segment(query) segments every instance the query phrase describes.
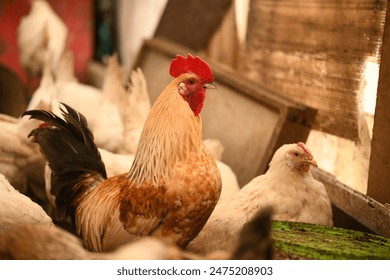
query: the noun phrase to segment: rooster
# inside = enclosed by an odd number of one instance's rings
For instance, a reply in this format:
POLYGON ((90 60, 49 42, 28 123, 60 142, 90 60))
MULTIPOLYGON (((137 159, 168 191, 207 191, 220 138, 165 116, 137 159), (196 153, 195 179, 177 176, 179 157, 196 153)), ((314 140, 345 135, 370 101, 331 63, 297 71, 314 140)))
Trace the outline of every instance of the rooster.
POLYGON ((59 216, 70 217, 75 229, 90 250, 97 251, 110 251, 126 243, 134 241, 143 236, 150 235, 184 248, 200 231, 213 211, 221 192, 221 177, 213 157, 206 148, 202 140, 202 124, 200 115, 206 95, 206 89, 211 87, 214 80, 211 68, 203 59, 189 55, 185 57, 179 55, 171 61, 169 73, 174 79, 163 91, 153 105, 144 126, 132 166, 127 173, 107 178, 105 168, 84 116, 65 104, 62 109, 63 119, 48 111, 40 110, 27 111, 23 114, 45 122, 29 134, 33 142, 38 143, 52 171, 51 182, 52 187, 51 192, 56 198, 55 202, 59 216))
POLYGON ((234 200, 228 199, 219 201, 213 213, 200 233, 188 246, 188 250, 198 253, 205 254, 215 250, 232 250, 237 243, 238 235, 245 223, 252 219, 256 212, 267 207, 272 207, 273 211, 272 219, 277 220, 302 222, 332 226, 333 220, 332 207, 324 185, 320 182, 314 179, 310 171, 310 166, 318 166, 308 148, 302 142, 295 144, 286 144, 279 148, 275 153, 270 163, 266 173, 255 178, 242 188, 235 196, 234 200))

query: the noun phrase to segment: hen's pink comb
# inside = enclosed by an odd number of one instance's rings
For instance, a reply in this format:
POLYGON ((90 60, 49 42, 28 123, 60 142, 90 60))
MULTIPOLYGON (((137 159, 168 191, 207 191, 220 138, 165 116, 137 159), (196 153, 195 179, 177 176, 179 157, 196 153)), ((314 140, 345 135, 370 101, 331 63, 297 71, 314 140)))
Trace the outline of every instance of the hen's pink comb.
POLYGON ((311 152, 310 151, 305 145, 304 143, 300 142, 296 144, 298 145, 296 146, 300 146, 298 147, 302 148, 306 155, 308 155, 312 156, 311 152))
POLYGON ((172 59, 170 66, 169 74, 175 78, 179 76, 184 73, 193 73, 197 75, 203 83, 210 83, 214 81, 213 73, 209 65, 203 60, 200 57, 196 56, 195 57, 190 54, 187 55, 189 56, 185 57, 177 54, 176 58, 172 59))

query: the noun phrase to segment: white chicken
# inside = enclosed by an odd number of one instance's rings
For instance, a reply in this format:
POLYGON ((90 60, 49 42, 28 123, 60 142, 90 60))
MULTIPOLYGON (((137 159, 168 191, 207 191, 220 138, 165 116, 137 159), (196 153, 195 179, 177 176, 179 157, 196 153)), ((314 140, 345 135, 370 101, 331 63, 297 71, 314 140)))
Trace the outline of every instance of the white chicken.
POLYGON ((113 252, 107 253, 95 253, 87 250, 84 245, 81 239, 61 228, 56 226, 49 226, 42 224, 16 224, 18 225, 7 226, 4 230, 0 231, 0 260, 92 260, 167 260, 196 259, 200 258, 173 245, 167 244, 154 237, 145 237, 133 243, 123 245, 113 252))
POLYGON ((0 114, 0 129, 2 132, 0 135, 0 173, 4 175, 17 189, 23 193, 26 193, 28 187, 27 178, 24 169, 28 164, 30 156, 35 147, 34 147, 25 139, 26 137, 20 132, 18 119, 6 115, 0 114))
MULTIPOLYGON (((44 171, 45 161, 37 147, 28 140, 27 135, 40 122, 34 121, 32 122, 26 118, 16 118, 6 115, 0 114, 0 129, 2 133, 0 135, 0 173, 4 175, 17 190, 24 194, 32 190, 36 198, 40 199, 46 199, 44 188, 44 171)), ((51 97, 54 93, 54 86, 52 77, 46 72, 42 78, 39 88, 35 91, 37 93, 28 105, 30 110, 37 109, 51 109, 52 105, 51 97)), ((48 67, 43 71, 47 72, 48 67)))
POLYGON ((236 175, 229 165, 228 165, 222 161, 222 156, 224 151, 224 147, 221 142, 217 139, 206 139, 203 141, 206 147, 210 152, 216 160, 217 166, 220 172, 222 181, 222 189, 221 194, 219 200, 221 201, 227 199, 237 193, 240 189, 239 183, 236 175))
POLYGON ((332 207, 325 188, 322 183, 314 179, 310 171, 310 165, 317 165, 311 153, 303 143, 283 145, 276 151, 269 165, 269 169, 266 173, 255 178, 245 186, 231 199, 220 200, 205 226, 199 234, 188 246, 188 250, 198 253, 205 254, 217 250, 225 250, 230 251, 237 245, 239 233, 247 222, 252 219, 256 212, 269 206, 273 208, 272 220, 279 220, 311 223, 332 226, 333 222, 332 207))
MULTIPOLYGON (((66 49, 62 54, 56 69, 50 72, 55 76, 56 85, 57 84, 75 82, 76 82, 77 84, 78 80, 75 74, 74 67, 74 54, 72 50, 66 49)), ((49 70, 51 70, 50 67, 49 70)))
MULTIPOLYGON (((4 175, 16 189, 25 194, 29 187, 34 187, 39 186, 43 188, 44 182, 43 178, 45 162, 39 150, 26 137, 33 127, 38 123, 34 121, 33 123, 25 118, 24 119, 16 118, 6 115, 0 114, 0 174, 4 175)), ((48 109, 49 106, 44 103, 40 102, 36 104, 36 109, 48 109)))
MULTIPOLYGON (((117 56, 112 57, 110 61, 102 90, 78 82, 74 74, 73 55, 71 51, 66 49, 66 42, 68 35, 67 27, 45 0, 33 0, 31 4, 31 11, 27 16, 23 17, 18 28, 18 42, 20 50, 20 59, 23 66, 34 75, 40 74, 46 65, 50 66, 45 71, 43 79, 47 79, 48 75, 54 76, 54 88, 44 87, 44 89, 54 91, 55 95, 49 94, 53 100, 53 110, 58 113, 56 102, 63 102, 75 108, 86 116, 89 121, 89 125, 95 136, 95 141, 98 146, 114 152, 121 153, 135 152, 135 148, 129 144, 123 145, 124 127, 122 120, 123 116, 118 113, 119 107, 126 103, 127 95, 123 86, 121 69, 118 64, 117 56)), ((36 108, 35 104, 37 100, 45 99, 45 91, 34 92, 33 98, 27 109, 36 108), (41 96, 35 98, 36 94, 41 96)), ((138 72, 133 79, 143 79, 142 73, 138 72)), ((139 131, 135 137, 139 139, 139 131)), ((132 132, 126 132, 128 137, 132 132)))
MULTIPOLYGON (((94 132, 95 138, 95 142, 98 146, 114 152, 120 152, 123 136, 123 126, 116 102, 119 99, 123 99, 126 93, 123 87, 120 74, 117 69, 117 58, 113 57, 110 61, 107 69, 103 87, 103 90, 96 88, 92 86, 80 83, 75 79, 71 80, 72 74, 67 74, 67 80, 60 79, 55 81, 56 87, 56 93, 55 97, 57 102, 62 102, 75 108, 86 116, 88 120, 90 129, 94 132), (111 92, 115 83, 117 83, 115 91, 111 92), (112 97, 117 94, 117 98, 112 97)), ((58 107, 55 101, 53 104, 53 111, 59 114, 58 107)), ((73 64, 68 62, 68 73, 73 70, 73 64)), ((65 56, 61 59, 72 59, 71 56, 65 56)))
POLYGON ((49 3, 43 0, 33 0, 31 3, 31 9, 28 15, 22 18, 18 27, 17 33, 18 37, 18 44, 20 52, 20 61, 24 68, 30 73, 35 76, 41 73, 48 58, 51 62, 50 66, 53 71, 57 68, 61 55, 65 48, 68 35, 68 30, 65 24, 59 16, 54 12, 49 3))
POLYGON ((4 176, 5 175, 0 174, 0 232, 4 231, 9 226, 21 224, 25 224, 36 223, 48 225, 50 226, 53 225, 52 219, 48 216, 41 206, 32 201, 30 198, 22 194, 14 188, 4 176))
POLYGON ((142 70, 139 68, 131 72, 130 81, 127 92, 126 98, 117 102, 123 126, 124 132, 123 137, 125 140, 121 149, 127 153, 135 154, 138 146, 138 142, 146 120, 151 108, 151 103, 148 92, 147 83, 142 70))
POLYGON ((27 106, 26 110, 32 110, 40 108, 43 105, 49 109, 52 109, 54 104, 57 102, 55 97, 57 93, 54 77, 49 64, 47 60, 43 68, 43 73, 40 82, 39 87, 35 91, 32 96, 27 106))
POLYGON ((53 226, 39 223, 26 223, 9 225, 0 230, 0 260, 8 259, 13 260, 66 260, 70 259, 83 260, 179 260, 187 259, 196 260, 206 259, 208 260, 239 259, 272 259, 272 253, 273 241, 270 237, 271 224, 269 211, 258 213, 240 235, 239 243, 233 253, 222 251, 213 252, 207 255, 199 255, 183 250, 172 244, 168 244, 155 237, 146 236, 134 242, 123 245, 111 252, 107 253, 96 253, 86 250, 82 240, 69 232, 57 226, 53 226))
POLYGON ((5 227, 0 233, 0 260, 35 260, 84 259, 88 259, 88 257, 91 253, 84 248, 81 240, 74 235, 63 229, 53 225, 49 226, 45 224, 35 223, 24 223, 20 224, 15 224, 5 227))
MULTIPOLYGON (((16 118, 0 114, 0 129, 2 132, 0 135, 0 173, 4 175, 17 190, 24 194, 28 194, 32 198, 44 207, 49 206, 44 187, 45 183, 44 176, 45 160, 37 147, 28 140, 27 135, 40 122, 34 121, 32 122, 26 118, 16 118)), ((38 87, 36 96, 28 105, 31 110, 36 109, 41 109, 48 110, 52 108, 52 102, 51 97, 54 93, 54 83, 51 75, 44 74, 39 87, 38 87), (41 95, 39 92, 45 92, 41 95)), ((50 68, 46 67, 44 72, 50 68)))
POLYGON ((99 89, 89 85, 83 84, 78 82, 74 74, 73 63, 73 54, 69 49, 62 54, 56 73, 53 78, 53 71, 45 69, 41 83, 54 79, 53 86, 46 82, 46 86, 41 90, 35 92, 26 110, 30 110, 40 100, 52 100, 52 111, 60 115, 58 102, 62 102, 69 105, 82 113, 88 120, 88 124, 94 135, 94 140, 98 147, 117 153, 135 153, 142 128, 151 107, 149 99, 145 77, 140 69, 133 71, 130 78, 130 84, 128 92, 124 87, 122 79, 122 72, 119 64, 117 54, 110 58, 103 84, 103 89, 99 89))

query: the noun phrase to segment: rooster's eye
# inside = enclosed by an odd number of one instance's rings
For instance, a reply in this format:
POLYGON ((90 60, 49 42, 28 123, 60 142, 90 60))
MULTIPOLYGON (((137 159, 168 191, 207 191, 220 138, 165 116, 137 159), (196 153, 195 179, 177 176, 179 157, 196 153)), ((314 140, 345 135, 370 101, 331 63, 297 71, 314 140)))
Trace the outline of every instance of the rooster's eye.
POLYGON ((195 81, 191 79, 187 82, 190 82, 188 83, 192 85, 193 84, 194 84, 195 81))

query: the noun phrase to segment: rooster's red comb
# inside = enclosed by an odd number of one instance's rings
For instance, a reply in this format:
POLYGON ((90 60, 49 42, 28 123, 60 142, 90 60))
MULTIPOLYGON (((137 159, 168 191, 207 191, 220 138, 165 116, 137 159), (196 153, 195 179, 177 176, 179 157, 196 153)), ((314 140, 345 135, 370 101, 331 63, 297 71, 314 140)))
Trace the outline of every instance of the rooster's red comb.
POLYGON ((187 55, 189 56, 185 57, 177 54, 176 58, 172 59, 170 66, 169 74, 175 78, 179 76, 184 73, 194 73, 199 77, 202 82, 206 83, 210 83, 214 81, 213 73, 209 65, 203 60, 200 57, 196 56, 195 57, 190 54, 187 55))

